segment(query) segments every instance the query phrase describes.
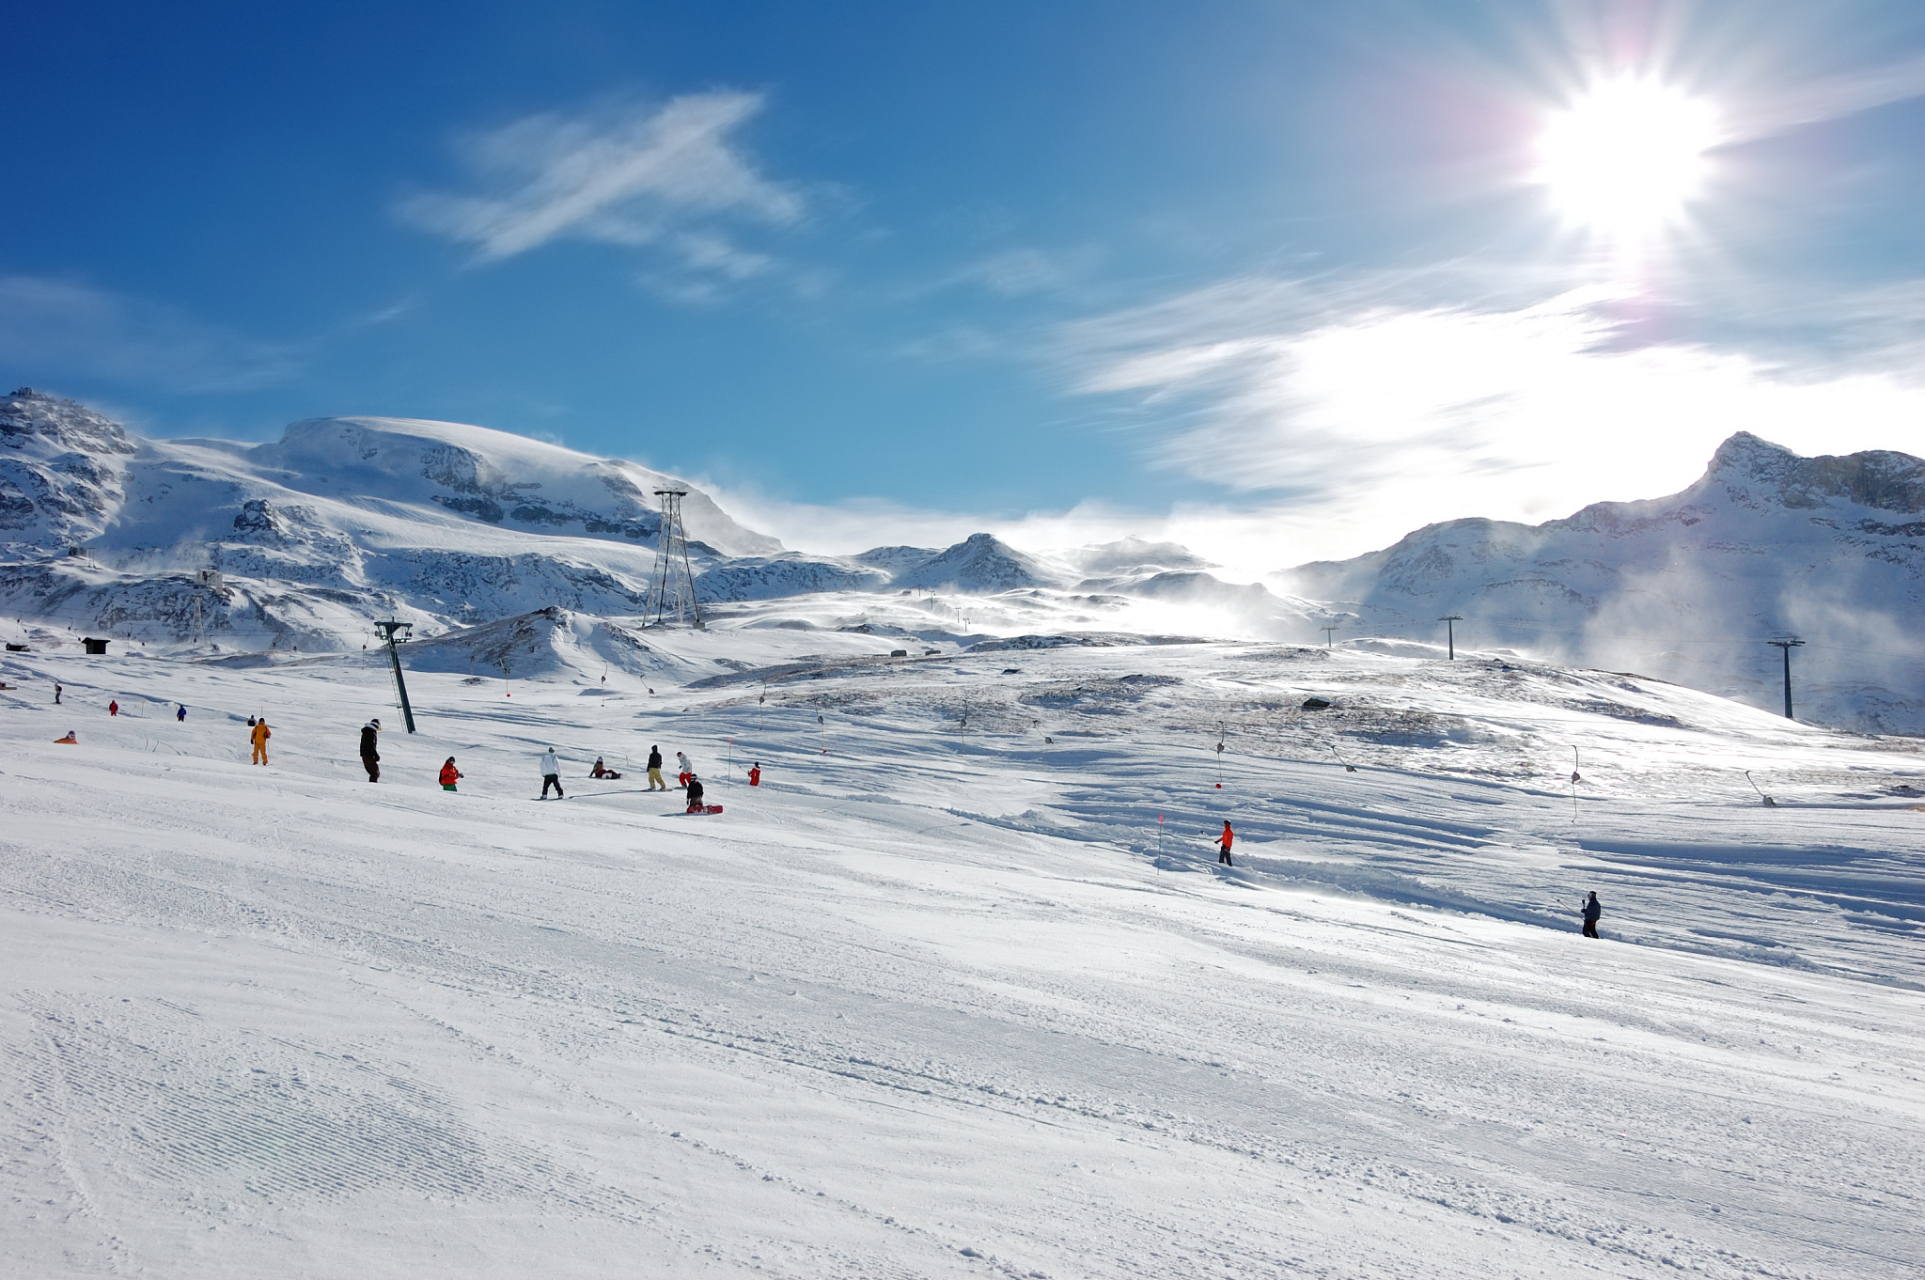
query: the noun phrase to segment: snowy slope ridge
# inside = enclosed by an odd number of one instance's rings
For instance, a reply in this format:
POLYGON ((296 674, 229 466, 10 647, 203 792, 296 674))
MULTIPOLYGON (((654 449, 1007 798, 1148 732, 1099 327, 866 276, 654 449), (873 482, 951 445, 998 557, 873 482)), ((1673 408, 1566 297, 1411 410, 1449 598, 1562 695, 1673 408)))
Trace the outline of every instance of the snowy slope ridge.
POLYGON ((1662 682, 1532 662, 1257 643, 1069 646, 890 658, 876 633, 772 626, 768 603, 693 630, 645 634, 660 671, 584 670, 599 622, 548 612, 471 631, 513 653, 552 651, 544 677, 470 678, 455 636, 408 645, 419 735, 399 733, 387 672, 357 653, 241 667, 135 655, 0 654, 0 942, 0 1272, 8 1275, 1225 1277, 1784 1276, 1872 1280, 1916 1275, 1925 1188, 1925 760, 1916 743, 1825 731, 1662 682), (648 747, 687 751, 724 813, 695 819, 638 780, 648 747), (359 723, 381 714, 382 784, 370 787, 355 757, 359 723), (568 800, 537 803, 536 753, 557 749, 568 800), (1603 941, 1580 938, 1576 906, 1589 889, 1604 902, 1603 941), (247 714, 273 725, 267 767, 248 765, 247 714), (1232 820, 1237 866, 1218 866, 1212 840, 1232 820), (465 775, 452 795, 434 780, 449 755, 465 775), (626 776, 588 779, 598 755, 626 776))
POLYGON ((1645 501, 1602 503, 1537 526, 1473 518, 1418 529, 1389 548, 1347 561, 1307 564, 1280 576, 1295 590, 1350 616, 1349 631, 1433 637, 1440 614, 1459 613, 1458 644, 1514 646, 1594 665, 1643 671, 1768 706, 1777 704, 1781 682, 1780 654, 1764 641, 1796 634, 1808 642, 1795 659, 1800 704, 1822 719, 1876 730, 1925 731, 1925 680, 1920 679, 1918 628, 1925 594, 1925 461, 1888 450, 1806 459, 1742 431, 1721 445, 1703 478, 1678 495, 1645 501))

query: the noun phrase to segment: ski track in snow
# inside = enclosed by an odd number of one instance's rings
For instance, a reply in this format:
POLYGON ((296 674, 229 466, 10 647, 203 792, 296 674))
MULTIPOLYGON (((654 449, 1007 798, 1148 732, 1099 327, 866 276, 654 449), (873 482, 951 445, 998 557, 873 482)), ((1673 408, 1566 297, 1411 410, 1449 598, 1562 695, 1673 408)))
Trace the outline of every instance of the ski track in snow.
MULTIPOLYGON (((1021 653, 864 668, 756 682, 585 699, 566 681, 469 686, 453 675, 411 675, 422 734, 384 733, 383 785, 369 788, 352 756, 358 723, 389 712, 386 675, 358 663, 238 670, 134 659, 5 659, 0 855, 0 1272, 22 1275, 1530 1276, 1914 1276, 1925 1134, 1923 822, 1909 800, 1925 764, 1910 742, 1826 734, 1673 687, 1541 669, 1530 689, 1489 665, 1358 656, 1308 675, 1265 645, 1021 653), (689 750, 725 815, 691 819, 643 787, 647 746, 689 750), (560 749, 570 799, 534 806, 535 753, 560 749), (267 710, 271 767, 248 766, 243 716, 267 710), (1577 936, 1577 901, 1598 889, 1606 942, 1577 936), (1211 840, 1225 815, 1238 825, 1237 867, 1218 868, 1211 840), (469 776, 455 797, 432 784, 448 753, 469 776), (1309 688, 1339 700, 1334 719, 1295 709, 1309 688), (602 784, 582 776, 598 752, 627 776, 602 784), (1780 801, 1765 809, 1741 776, 1748 767, 1780 801), (56 674, 71 706, 45 705, 56 674)), ((739 633, 744 658, 793 664, 807 637, 739 633)))

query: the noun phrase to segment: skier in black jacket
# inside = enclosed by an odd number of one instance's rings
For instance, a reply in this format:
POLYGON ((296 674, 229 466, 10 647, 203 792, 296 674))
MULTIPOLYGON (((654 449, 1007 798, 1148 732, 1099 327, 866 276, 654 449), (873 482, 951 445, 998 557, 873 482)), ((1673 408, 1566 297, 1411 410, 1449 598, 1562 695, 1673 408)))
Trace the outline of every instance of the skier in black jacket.
POLYGON ((660 771, 664 762, 658 746, 652 746, 647 763, 649 782, 648 790, 668 790, 660 771))
POLYGON ((704 791, 703 785, 695 775, 691 774, 689 780, 687 791, 687 812, 700 812, 704 807, 703 799, 704 791))
POLYGON ((1583 909, 1583 936, 1591 938, 1598 938, 1597 925, 1601 915, 1601 907, 1595 891, 1591 891, 1583 909))
POLYGON ((380 774, 377 746, 377 736, 380 729, 379 719, 372 719, 361 729, 360 744, 360 756, 370 782, 378 782, 380 774))

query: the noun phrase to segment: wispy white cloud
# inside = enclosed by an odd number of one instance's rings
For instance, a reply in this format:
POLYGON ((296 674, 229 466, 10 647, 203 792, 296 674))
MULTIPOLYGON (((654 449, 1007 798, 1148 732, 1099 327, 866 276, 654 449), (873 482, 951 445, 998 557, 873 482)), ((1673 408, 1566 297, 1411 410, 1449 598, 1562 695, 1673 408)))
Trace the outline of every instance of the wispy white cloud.
POLYGON ((35 379, 81 376, 188 392, 242 391, 289 380, 299 374, 312 350, 312 343, 271 343, 248 338, 174 308, 70 280, 28 276, 0 277, 0 361, 35 379))
POLYGON ((1726 118, 1727 141, 1742 142, 1771 136, 1802 126, 1845 118, 1886 105, 1925 96, 1925 54, 1898 62, 1814 80, 1738 106, 1726 118))
POLYGON ((656 107, 605 109, 576 116, 548 113, 527 117, 468 140, 462 154, 473 172, 489 189, 480 194, 420 193, 402 201, 397 210, 407 222, 474 248, 480 261, 501 260, 567 237, 627 246, 667 243, 691 266, 739 279, 750 255, 718 249, 722 237, 700 223, 725 214, 775 225, 801 218, 806 204, 797 190, 764 177, 743 153, 734 135, 765 104, 761 94, 718 91, 680 96, 656 107))
POLYGON ((1689 484, 1724 437, 1743 428, 1808 454, 1880 447, 1925 454, 1925 389, 1890 371, 1817 372, 1693 343, 1626 345, 1616 341, 1621 293, 1597 288, 1565 292, 1530 305, 1418 306, 1340 299, 1297 281, 1248 279, 1075 326, 1065 335, 1077 391, 1129 401, 1157 462, 1246 495, 1236 506, 1269 507, 1270 542, 1292 548, 1286 559, 1359 552, 1429 521, 1469 516, 1537 520, 1563 515, 1592 501, 1660 496, 1689 484))

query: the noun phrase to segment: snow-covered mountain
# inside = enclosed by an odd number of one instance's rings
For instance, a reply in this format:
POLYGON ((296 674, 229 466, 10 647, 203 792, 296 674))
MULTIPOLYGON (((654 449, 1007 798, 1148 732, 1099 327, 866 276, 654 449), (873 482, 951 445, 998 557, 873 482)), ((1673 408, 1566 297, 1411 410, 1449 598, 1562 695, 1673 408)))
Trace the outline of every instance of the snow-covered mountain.
POLYGON ((740 526, 699 489, 633 463, 600 459, 486 428, 408 419, 346 418, 295 422, 278 442, 251 446, 216 440, 143 441, 79 404, 22 389, 0 401, 0 536, 5 537, 0 599, 16 615, 150 641, 207 643, 232 648, 343 648, 366 637, 368 619, 392 614, 437 628, 494 619, 554 605, 597 614, 641 613, 660 520, 653 489, 689 488, 683 507, 697 564, 781 552, 780 542, 740 526))
MULTIPOLYGON (((984 533, 947 548, 886 547, 851 557, 804 555, 736 522, 698 487, 631 462, 593 457, 489 428, 423 420, 365 417, 314 419, 291 424, 278 442, 254 445, 203 439, 145 441, 78 403, 24 389, 0 401, 0 605, 17 617, 126 639, 234 650, 339 651, 365 642, 372 618, 395 616, 417 623, 423 635, 556 608, 616 619, 645 614, 660 527, 656 489, 681 488, 699 599, 712 604, 791 598, 830 592, 931 591, 968 595, 1069 587, 1086 572, 1075 557, 1051 566, 984 533)), ((1127 542, 1090 550, 1107 574, 1101 588, 1125 594, 1169 567, 1199 564, 1182 549, 1127 542)))
POLYGON ((1799 704, 1832 722, 1913 733, 1925 728, 1925 679, 1916 673, 1925 651, 1915 639, 1925 599, 1925 460, 1886 450, 1808 459, 1742 431, 1721 444, 1703 477, 1680 494, 1645 501, 1600 503, 1540 526, 1470 518, 1426 526, 1382 550, 1347 561, 1307 564, 1282 575, 1296 591, 1329 602, 1351 632, 1444 639, 1441 615, 1456 614, 1459 645, 1525 648, 1596 666, 1633 669, 1774 707, 1782 697, 1782 654, 1766 642, 1795 635, 1807 641, 1792 660, 1799 704))
POLYGON ((850 557, 795 551, 735 521, 698 487, 631 462, 598 458, 484 427, 368 416, 297 421, 273 444, 141 439, 82 405, 24 389, 0 400, 0 610, 35 626, 46 644, 83 632, 208 652, 356 650, 370 639, 370 620, 393 615, 416 623, 419 638, 561 610, 570 639, 551 651, 653 669, 630 643, 648 609, 660 520, 654 490, 682 488, 698 597, 711 609, 749 611, 761 624, 895 636, 951 645, 1085 630, 1320 640, 1329 621, 1355 641, 1442 642, 1441 614, 1460 614, 1459 647, 1519 649, 1587 665, 1642 672, 1774 708, 1780 705, 1781 653, 1765 642, 1794 634, 1806 641, 1792 662, 1801 715, 1871 730, 1925 732, 1925 646, 1912 639, 1925 595, 1925 461, 1889 451, 1807 459, 1743 432, 1723 444, 1700 482, 1672 497, 1597 505, 1538 526, 1466 518, 1423 528, 1378 553, 1283 571, 1268 586, 1228 584, 1184 546, 1133 539, 1042 554, 978 533, 950 547, 883 546, 850 557))

